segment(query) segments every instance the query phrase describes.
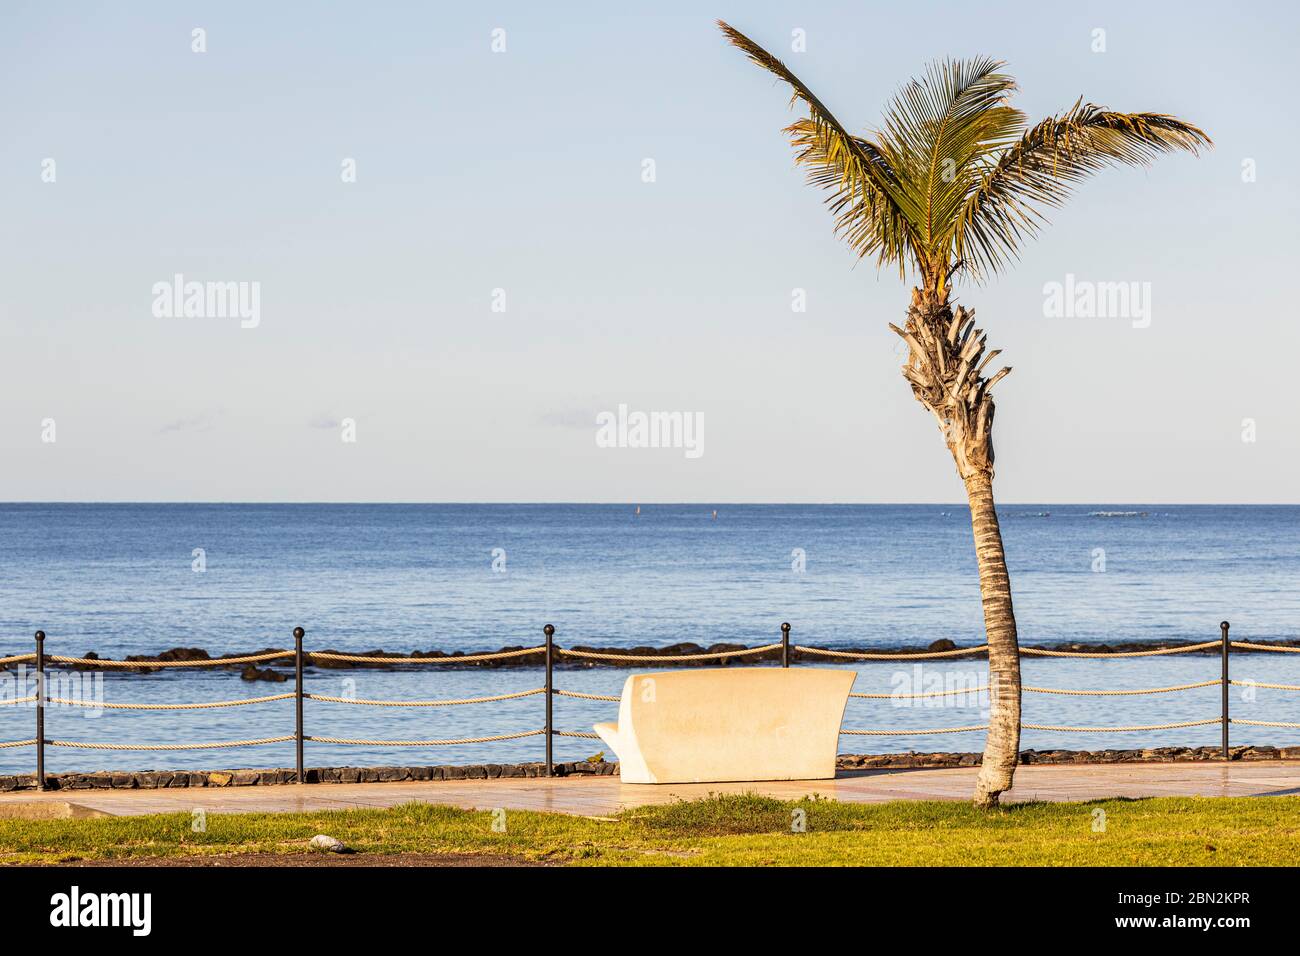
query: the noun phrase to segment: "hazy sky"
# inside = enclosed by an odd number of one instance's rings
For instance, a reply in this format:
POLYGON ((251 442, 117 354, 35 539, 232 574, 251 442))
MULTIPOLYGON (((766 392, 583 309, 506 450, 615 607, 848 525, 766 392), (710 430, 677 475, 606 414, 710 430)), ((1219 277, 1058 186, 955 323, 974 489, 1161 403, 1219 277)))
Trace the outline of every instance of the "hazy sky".
POLYGON ((852 258, 779 130, 793 119, 786 92, 725 43, 711 22, 720 15, 787 60, 851 129, 871 127, 899 83, 936 56, 989 54, 1006 59, 1023 90, 1014 102, 1034 119, 1084 98, 1117 109, 1172 112, 1205 128, 1217 145, 1209 155, 1168 157, 1150 169, 1110 169, 1082 187, 1016 267, 989 285, 958 288, 1015 372, 999 386, 997 493, 1020 502, 1300 502, 1296 390, 1297 131, 1293 95, 1298 13, 1294 4, 1104 3, 725 3, 391 4, 137 3, 96 6, 6 3, 0 17, 2 215, 0 500, 817 501, 960 501, 964 494, 937 429, 898 374, 904 350, 885 324, 903 320, 909 286, 852 258), (702 414, 702 451, 597 447, 596 415, 619 407, 702 414), (1046 318, 1044 286, 1075 280, 1150 283, 1150 326, 1122 318, 1046 318), (158 317, 153 286, 180 273, 189 281, 259 283, 258 325, 244 329, 238 316, 158 317), (804 30, 807 52, 791 52, 792 30, 804 30), (206 53, 192 52, 194 28, 206 30, 206 53), (793 289, 806 290, 806 312, 792 310, 793 289), (505 52, 493 53, 493 30, 504 29, 505 52), (1244 419, 1254 419, 1256 441, 1242 441, 1244 419))

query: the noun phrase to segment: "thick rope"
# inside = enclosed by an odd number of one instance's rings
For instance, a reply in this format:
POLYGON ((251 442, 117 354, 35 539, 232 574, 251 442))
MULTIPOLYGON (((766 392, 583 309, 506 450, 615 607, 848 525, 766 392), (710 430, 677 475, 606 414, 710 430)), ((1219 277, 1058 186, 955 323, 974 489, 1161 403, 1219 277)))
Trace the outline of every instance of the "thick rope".
POLYGON ((1221 723, 1221 717, 1212 719, 1152 725, 1143 725, 1112 727, 1091 727, 1021 724, 1022 729, 1056 732, 1067 732, 1086 733, 1129 732, 1155 730, 1175 729, 1209 725, 1221 723))
POLYGON ((897 654, 836 651, 799 645, 795 645, 792 649, 797 652, 845 659, 896 660, 932 659, 953 657, 986 652, 988 647, 987 643, 969 648, 947 651, 897 654))
POLYGON ((599 701, 620 702, 621 698, 616 696, 589 694, 559 690, 554 690, 553 694, 557 696, 569 697, 579 699, 599 701))
POLYGON ((1231 647, 1241 649, 1261 651, 1283 652, 1290 653, 1300 653, 1300 647, 1284 646, 1265 645, 1247 642, 1231 641, 1231 647))
POLYGON ((0 749, 4 749, 17 748, 34 745, 37 742, 35 738, 31 738, 32 739, 6 742, 0 742, 0 749))
POLYGON ((34 695, 26 696, 26 697, 2 700, 0 700, 0 706, 11 705, 16 705, 36 701, 37 697, 34 695))
POLYGON ((325 695, 303 694, 305 699, 335 703, 388 707, 439 707, 493 702, 517 699, 545 693, 545 687, 515 693, 473 698, 436 700, 387 700, 357 699, 325 695))
POLYGON ((598 735, 593 733, 577 732, 553 731, 552 736, 591 739, 601 739, 598 735))
POLYGON ((4 665, 9 663, 30 660, 34 660, 36 655, 33 653, 24 654, 4 657, 0 657, 0 665, 4 665))
POLYGON ((858 730, 842 729, 839 733, 847 735, 883 736, 904 736, 927 735, 969 732, 987 730, 989 725, 930 729, 908 730, 858 730))
POLYGON ((1265 727, 1288 728, 1300 728, 1300 723, 1288 722, 1281 722, 1259 721, 1231 718, 1228 723, 1265 727))
MULTIPOLYGON (((1171 729, 1217 724, 1221 722, 1220 718, 1213 719, 1153 725, 1118 727, 1079 727, 1027 724, 1021 724, 1022 729, 1062 732, 1123 732, 1171 729)), ((987 730, 987 725, 919 730, 840 730, 841 734, 876 736, 909 736, 954 733, 987 730)), ((1261 722, 1250 722, 1268 726, 1272 725, 1261 722)), ((1300 725, 1278 724, 1278 726, 1300 726, 1300 725)), ((1235 721, 1241 723, 1249 723, 1246 721, 1235 721)))
POLYGON ((47 745, 69 748, 114 751, 169 751, 202 750, 248 746, 256 746, 291 741, 296 738, 292 735, 275 737, 195 744, 137 745, 120 745, 60 740, 46 740, 47 745))
POLYGON ((758 654, 780 649, 782 645, 779 642, 759 647, 738 650, 685 655, 627 655, 573 650, 561 648, 556 649, 561 655, 586 659, 632 662, 665 662, 707 660, 746 655, 758 654))
POLYGON ((1037 693, 1074 696, 1125 696, 1158 694, 1175 692, 1211 686, 1221 686, 1221 680, 1213 680, 1195 683, 1163 687, 1126 690, 1095 690, 1047 688, 1028 686, 1021 687, 1024 691, 1037 693))
MULTIPOLYGON (((1021 689, 1026 692, 1071 696, 1136 696, 1169 693, 1221 685, 1220 679, 1200 682, 1162 687, 1125 690, 1104 690, 1049 688, 1025 685, 1021 689)), ((892 699, 916 699, 959 695, 985 692, 989 690, 988 685, 972 688, 937 691, 914 694, 895 694, 849 693, 850 698, 885 700, 892 699)), ((1300 685, 1291 685, 1231 680, 1230 684, 1274 689, 1300 691, 1300 685)), ((621 698, 613 696, 586 694, 556 690, 555 695, 591 700, 619 702, 621 698)))
POLYGON ((974 688, 937 691, 914 694, 887 694, 849 693, 850 698, 875 699, 919 699, 979 693, 990 690, 986 685, 974 688))
POLYGON ((477 654, 471 655, 458 655, 415 657, 385 656, 381 657, 352 655, 327 652, 304 652, 304 656, 321 660, 345 661, 359 663, 404 664, 411 663, 420 664, 469 663, 479 661, 512 658, 545 652, 545 645, 517 650, 477 654))
POLYGON ((182 661, 160 661, 154 660, 124 661, 94 658, 82 658, 47 655, 46 660, 54 663, 82 665, 107 668, 146 669, 184 667, 211 667, 245 663, 250 663, 295 656, 295 651, 279 651, 261 654, 182 661))
POLYGON ((168 711, 225 708, 290 699, 294 697, 293 693, 282 694, 245 699, 213 702, 173 704, 146 704, 97 702, 62 698, 48 698, 51 703, 95 709, 146 710, 155 710, 168 711))
POLYGON ((345 738, 312 736, 304 736, 304 740, 326 743, 349 745, 382 746, 444 746, 490 742, 523 738, 545 734, 544 728, 525 732, 470 738, 434 740, 386 740, 345 738))
POLYGON ((1148 651, 1114 652, 1088 652, 1058 651, 1030 648, 1020 648, 1020 654, 1025 655, 1105 659, 1114 658, 1126 658, 1186 653, 1220 647, 1222 642, 1212 641, 1187 646, 1152 650, 1148 651))

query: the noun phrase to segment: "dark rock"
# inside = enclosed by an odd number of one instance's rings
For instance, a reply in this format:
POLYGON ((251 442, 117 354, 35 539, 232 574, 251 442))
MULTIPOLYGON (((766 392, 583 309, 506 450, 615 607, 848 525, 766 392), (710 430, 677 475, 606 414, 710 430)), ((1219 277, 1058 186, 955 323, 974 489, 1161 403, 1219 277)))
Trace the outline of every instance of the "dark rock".
POLYGON ((251 681, 284 682, 289 679, 286 675, 268 668, 259 668, 251 662, 243 666, 240 676, 242 680, 251 681))

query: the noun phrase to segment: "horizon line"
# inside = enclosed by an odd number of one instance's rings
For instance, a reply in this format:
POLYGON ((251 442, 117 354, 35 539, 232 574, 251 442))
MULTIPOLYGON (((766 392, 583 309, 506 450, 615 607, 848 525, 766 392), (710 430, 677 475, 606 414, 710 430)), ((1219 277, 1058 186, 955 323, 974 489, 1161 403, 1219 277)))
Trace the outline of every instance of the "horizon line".
MULTIPOLYGON (((720 500, 680 501, 629 499, 594 501, 566 500, 550 501, 500 500, 313 500, 309 501, 192 499, 188 500, 81 500, 67 499, 37 500, 0 500, 0 507, 19 505, 168 505, 301 506, 336 505, 347 506, 566 506, 743 507, 785 507, 796 506, 819 507, 969 507, 966 501, 725 501, 720 500)), ((1212 501, 1166 502, 1094 499, 1071 501, 1037 501, 1025 500, 997 501, 996 506, 1049 506, 1062 507, 1096 505, 1148 507, 1300 507, 1300 502, 1216 502, 1212 501)))

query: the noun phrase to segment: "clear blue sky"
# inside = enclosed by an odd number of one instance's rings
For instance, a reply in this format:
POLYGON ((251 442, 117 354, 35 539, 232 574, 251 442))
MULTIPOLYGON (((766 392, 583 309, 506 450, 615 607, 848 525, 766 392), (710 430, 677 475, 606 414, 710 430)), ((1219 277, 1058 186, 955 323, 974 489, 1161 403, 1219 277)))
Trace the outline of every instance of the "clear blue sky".
POLYGON ((1207 129, 1217 148, 1199 159, 1179 154, 1147 170, 1110 170, 1085 185, 1013 269, 989 285, 958 289, 1015 372, 999 386, 998 493, 1006 501, 1297 502, 1300 455, 1294 360, 1300 346, 1293 296, 1297 207, 1294 3, 1260 3, 1240 12, 1211 3, 980 4, 728 3, 267 5, 263 3, 6 4, 0 18, 2 199, 0 500, 960 501, 963 492, 936 428, 900 378, 901 347, 885 323, 901 321, 909 293, 897 277, 854 262, 778 130, 792 119, 785 92, 725 44, 711 22, 720 15, 784 57, 852 129, 871 127, 898 84, 936 56, 988 54, 1004 58, 1023 88, 1015 103, 1036 119, 1085 98, 1116 109, 1171 111, 1207 129), (618 406, 703 412, 706 454, 596 447, 595 415, 618 406), (154 317, 152 286, 178 273, 197 280, 260 282, 261 324, 242 330, 237 319, 154 317), (1043 286, 1070 273, 1083 280, 1151 282, 1152 321, 1044 318, 1043 286), (192 28, 207 30, 207 53, 191 53, 192 28), (340 441, 341 419, 356 419, 357 442, 340 441), (491 53, 491 30, 506 30, 507 53, 491 53), (807 290, 807 312, 790 311, 793 288, 807 290), (794 28, 806 31, 807 53, 789 52, 794 28), (341 162, 356 159, 357 182, 341 183, 341 162), (657 182, 641 182, 642 159, 655 159, 657 182), (1242 442, 1242 419, 1256 419, 1257 442, 1242 442), (492 289, 505 288, 507 312, 492 312, 492 289), (1244 158, 1256 161, 1257 182, 1241 182, 1244 158), (55 419, 57 442, 41 442, 45 418, 55 419), (1106 53, 1091 52, 1096 27, 1106 30, 1106 53), (44 159, 55 159, 56 182, 42 182, 44 159))

